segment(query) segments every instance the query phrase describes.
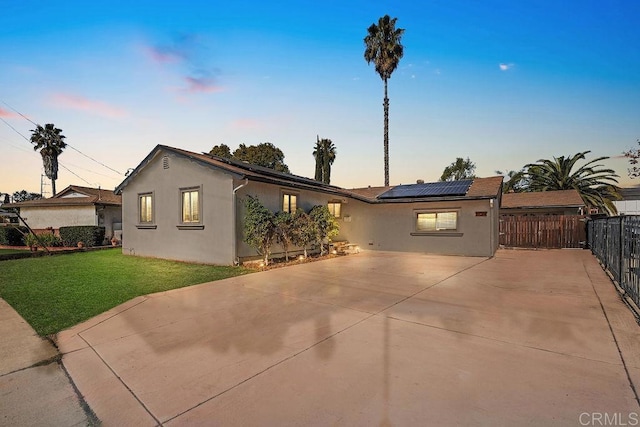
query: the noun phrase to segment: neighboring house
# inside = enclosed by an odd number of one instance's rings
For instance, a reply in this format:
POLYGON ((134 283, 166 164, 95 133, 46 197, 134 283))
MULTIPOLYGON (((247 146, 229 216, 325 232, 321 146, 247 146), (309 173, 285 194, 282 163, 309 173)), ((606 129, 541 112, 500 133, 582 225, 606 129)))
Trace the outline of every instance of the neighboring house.
POLYGON ((551 214, 574 215, 582 215, 586 213, 586 209, 585 204, 577 190, 567 190, 536 192, 510 193, 503 194, 500 210, 500 214, 551 214))
POLYGON ((307 211, 316 205, 326 205, 337 218, 340 226, 340 234, 333 240, 347 240, 365 249, 422 252, 492 257, 498 245, 498 218, 502 176, 455 183, 420 184, 384 188, 347 190, 310 179, 244 163, 166 146, 158 145, 116 189, 116 194, 121 194, 123 203, 123 253, 213 264, 231 264, 256 257, 256 251, 243 242, 244 199, 249 195, 258 197, 262 204, 272 211, 295 211, 298 207, 307 211))
POLYGON ((80 226, 89 225, 105 227, 105 235, 108 239, 114 236, 121 239, 122 205, 121 197, 110 190, 70 185, 51 198, 32 200, 7 204, 3 204, 3 208, 18 208, 20 215, 35 232, 51 229, 56 233, 60 227, 71 226, 80 226))
POLYGON ((640 186, 634 186, 636 187, 624 188, 620 188, 620 193, 622 197, 622 200, 615 201, 613 202, 617 210, 619 215, 640 215, 640 186))
POLYGON ((577 190, 560 190, 556 191, 513 193, 503 194, 500 212, 500 244, 506 247, 545 248, 578 248, 584 245, 586 238, 585 222, 586 206, 577 190))

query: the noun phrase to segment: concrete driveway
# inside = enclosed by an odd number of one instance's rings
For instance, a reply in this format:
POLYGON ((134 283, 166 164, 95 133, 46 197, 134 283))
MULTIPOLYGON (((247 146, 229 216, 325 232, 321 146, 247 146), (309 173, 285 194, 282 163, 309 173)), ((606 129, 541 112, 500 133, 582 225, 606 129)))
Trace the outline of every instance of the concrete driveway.
POLYGON ((371 252, 274 270, 142 297, 59 334, 58 341, 65 367, 92 410, 107 425, 404 425, 597 425, 597 419, 640 420, 640 405, 634 390, 640 389, 640 328, 589 251, 573 250, 541 251, 504 251, 491 259, 371 252))

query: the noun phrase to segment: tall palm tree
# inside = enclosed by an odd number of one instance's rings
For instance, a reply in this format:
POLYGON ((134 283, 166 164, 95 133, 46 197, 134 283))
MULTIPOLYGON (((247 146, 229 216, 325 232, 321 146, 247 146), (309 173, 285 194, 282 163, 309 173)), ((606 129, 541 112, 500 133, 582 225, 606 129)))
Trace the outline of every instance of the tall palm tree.
POLYGON ((64 142, 65 136, 61 134, 61 129, 57 128, 52 124, 46 124, 44 127, 37 125, 36 129, 32 130, 32 134, 30 141, 34 146, 34 152, 39 150, 43 160, 43 164, 46 176, 52 181, 52 192, 55 197, 56 193, 56 187, 55 182, 58 177, 58 157, 66 146, 66 143, 64 142))
POLYGON ((536 163, 525 165, 528 184, 528 191, 542 191, 574 189, 579 192, 587 206, 601 209, 613 213, 617 213, 613 200, 620 199, 620 195, 617 186, 619 176, 611 169, 605 169, 602 164, 596 164, 597 162, 608 159, 608 157, 600 157, 585 163, 577 168, 576 163, 581 160, 585 160, 585 156, 591 151, 585 151, 571 156, 561 156, 552 160, 542 159, 536 163))
POLYGON ((313 153, 316 162, 315 169, 315 180, 330 184, 331 167, 335 160, 337 153, 336 147, 330 139, 320 139, 317 136, 317 141, 313 153))
POLYGON ((405 30, 400 28, 396 29, 395 26, 397 18, 390 18, 388 14, 378 19, 378 24, 373 23, 368 29, 368 35, 364 38, 365 48, 364 57, 368 64, 374 62, 376 71, 384 82, 384 162, 385 186, 389 186, 389 147, 388 136, 389 128, 388 124, 389 116, 389 103, 387 87, 388 81, 392 74, 398 66, 400 60, 403 56, 404 48, 400 41, 405 30))
POLYGON ((321 182, 323 177, 323 148, 320 142, 319 136, 317 136, 317 140, 316 144, 314 148, 313 154, 315 161, 315 174, 314 179, 321 182))

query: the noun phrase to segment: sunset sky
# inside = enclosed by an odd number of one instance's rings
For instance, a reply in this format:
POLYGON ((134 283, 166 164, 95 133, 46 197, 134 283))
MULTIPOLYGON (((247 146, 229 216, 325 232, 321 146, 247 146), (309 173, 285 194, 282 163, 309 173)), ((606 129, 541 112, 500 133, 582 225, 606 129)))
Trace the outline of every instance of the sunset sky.
POLYGON ((496 170, 518 169, 535 160, 591 150, 591 156, 617 156, 605 164, 617 171, 624 186, 640 183, 628 179, 623 151, 636 147, 640 132, 640 1, 523 1, 501 0, 465 1, 330 1, 318 2, 197 1, 183 2, 143 1, 47 1, 2 1, 0 35, 0 192, 40 191, 42 160, 27 140, 35 126, 17 112, 38 124, 53 123, 62 130, 69 146, 60 157, 59 191, 71 183, 112 189, 159 143, 202 153, 223 142, 231 147, 270 142, 282 149, 292 173, 312 177, 314 173, 313 147, 317 136, 332 139, 338 151, 330 183, 347 188, 383 184, 383 83, 363 57, 366 28, 385 13, 398 18, 397 26, 405 29, 405 55, 389 82, 390 112, 390 182, 396 184, 438 180, 443 169, 458 157, 468 157, 477 164, 478 176, 493 176, 496 170))

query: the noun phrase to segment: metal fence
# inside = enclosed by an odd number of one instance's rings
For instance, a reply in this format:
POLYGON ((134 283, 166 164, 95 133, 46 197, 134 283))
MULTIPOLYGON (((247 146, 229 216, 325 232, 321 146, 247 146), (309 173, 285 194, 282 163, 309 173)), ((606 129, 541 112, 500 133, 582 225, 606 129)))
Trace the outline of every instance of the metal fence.
POLYGON ((587 225, 588 243, 593 253, 610 273, 618 284, 636 304, 640 307, 640 216, 620 216, 589 220, 587 225))

